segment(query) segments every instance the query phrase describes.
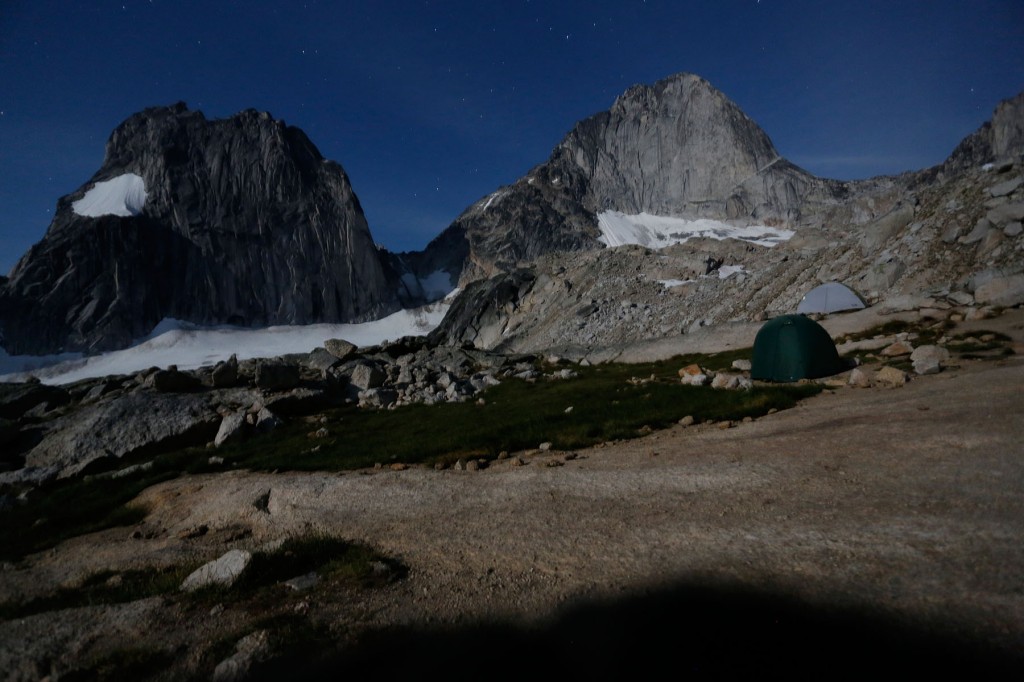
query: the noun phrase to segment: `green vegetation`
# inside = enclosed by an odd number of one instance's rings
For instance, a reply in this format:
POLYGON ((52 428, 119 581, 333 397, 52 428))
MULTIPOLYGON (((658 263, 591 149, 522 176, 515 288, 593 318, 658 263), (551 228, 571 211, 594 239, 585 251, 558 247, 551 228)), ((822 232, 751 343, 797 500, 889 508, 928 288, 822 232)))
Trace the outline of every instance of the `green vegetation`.
POLYGON ((862 331, 845 335, 835 339, 836 345, 852 341, 857 341, 871 339, 881 336, 891 336, 901 333, 911 333, 916 334, 915 345, 935 344, 946 332, 956 327, 956 323, 950 320, 945 320, 938 322, 927 320, 912 321, 900 320, 892 320, 862 331))
POLYGON ((757 386, 753 391, 726 391, 680 385, 677 370, 692 361, 707 366, 730 365, 734 355, 720 357, 695 356, 639 365, 601 365, 575 368, 579 375, 572 379, 508 380, 486 391, 484 405, 472 402, 431 406, 415 405, 394 410, 366 411, 352 407, 331 411, 317 427, 325 427, 330 434, 324 438, 311 438, 311 425, 294 425, 269 437, 223 449, 222 455, 234 465, 256 469, 334 470, 364 467, 383 462, 426 463, 449 462, 464 456, 492 458, 503 452, 535 448, 542 442, 551 442, 556 449, 569 450, 602 442, 636 437, 641 427, 664 428, 691 414, 697 421, 739 419, 764 415, 771 409, 786 409, 821 389, 816 385, 757 386))
MULTIPOLYGON (((405 574, 406 568, 368 547, 326 535, 311 535, 287 539, 280 547, 271 551, 257 551, 239 581, 230 588, 230 595, 236 599, 249 597, 267 588, 274 588, 280 583, 315 571, 320 579, 341 582, 351 586, 368 588, 379 586, 405 574)), ((223 598, 224 588, 215 588, 211 590, 223 598)))
MULTIPOLYGON (((219 463, 206 448, 193 448, 144 459, 107 460, 92 468, 93 475, 50 483, 32 492, 26 501, 0 513, 0 560, 14 560, 51 547, 66 539, 104 529, 135 524, 144 518, 145 510, 129 504, 144 488, 186 473, 221 471, 228 467, 261 470, 350 470, 382 463, 450 463, 462 457, 493 458, 502 452, 536 448, 541 442, 551 442, 555 448, 567 450, 615 440, 631 438, 649 430, 667 427, 690 414, 698 421, 738 420, 788 408, 821 390, 818 384, 759 386, 750 391, 725 391, 680 385, 677 370, 693 362, 712 370, 728 369, 734 359, 750 357, 750 348, 709 355, 689 355, 652 363, 571 366, 578 376, 570 379, 507 380, 483 394, 483 402, 410 406, 392 410, 362 410, 352 406, 326 412, 314 423, 298 420, 269 434, 216 450, 219 463), (148 465, 115 479, 100 473, 102 467, 126 466, 144 462, 148 465), (321 426, 327 430, 327 437, 313 437, 321 426)), ((548 373, 564 366, 545 366, 548 373)))
POLYGON ((175 476, 165 472, 150 474, 115 480, 92 479, 54 482, 35 490, 26 503, 18 504, 0 514, 0 560, 10 560, 51 547, 66 539, 112 527, 129 525, 142 521, 146 510, 128 505, 144 488, 175 476))
POLYGON ((1004 334, 985 330, 978 330, 971 332, 966 332, 952 336, 946 346, 949 351, 960 354, 967 353, 982 353, 995 350, 1012 352, 1005 345, 1013 339, 1004 334))
MULTIPOLYGON (((276 602, 276 593, 267 594, 282 582, 315 571, 321 580, 362 588, 376 587, 403 576, 406 571, 405 567, 365 546, 328 536, 310 535, 288 539, 275 550, 256 552, 242 577, 231 588, 211 587, 192 595, 180 595, 184 599, 197 599, 202 602, 246 601, 268 596, 276 602)), ((63 609, 104 604, 123 603, 156 596, 177 594, 182 581, 200 565, 192 563, 183 565, 121 572, 103 571, 91 575, 78 587, 64 587, 49 595, 25 602, 0 604, 0 621, 29 615, 63 609)))
POLYGON ((77 682, 98 682, 146 679, 156 676, 173 662, 174 656, 171 652, 145 648, 126 648, 113 651, 95 659, 81 668, 61 674, 60 679, 64 681, 77 682))
POLYGON ((188 565, 146 570, 132 570, 119 573, 104 571, 91 575, 77 588, 62 587, 48 596, 17 604, 0 604, 0 620, 23 617, 33 614, 63 609, 104 604, 123 603, 174 592, 188 574, 198 566, 188 565))

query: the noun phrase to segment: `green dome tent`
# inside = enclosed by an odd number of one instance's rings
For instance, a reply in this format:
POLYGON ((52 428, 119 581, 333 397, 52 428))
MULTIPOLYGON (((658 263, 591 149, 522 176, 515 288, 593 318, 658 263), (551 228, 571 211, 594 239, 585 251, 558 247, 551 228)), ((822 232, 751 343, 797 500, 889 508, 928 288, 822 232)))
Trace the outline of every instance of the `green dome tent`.
POLYGON ((788 382, 806 378, 816 378, 833 375, 846 370, 840 359, 834 343, 826 330, 816 322, 802 315, 784 315, 766 322, 756 335, 753 350, 751 375, 753 379, 768 381, 788 382))

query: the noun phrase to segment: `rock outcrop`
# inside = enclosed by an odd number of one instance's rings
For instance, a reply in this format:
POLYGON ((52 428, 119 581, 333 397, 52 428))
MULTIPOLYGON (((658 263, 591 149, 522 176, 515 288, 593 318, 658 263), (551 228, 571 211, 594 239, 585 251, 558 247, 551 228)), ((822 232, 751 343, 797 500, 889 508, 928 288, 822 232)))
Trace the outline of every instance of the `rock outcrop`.
POLYGON ((85 185, 58 201, 55 216, 43 240, 31 248, 0 287, 0 327, 5 348, 10 354, 35 354, 77 350, 98 351, 119 348, 146 334, 164 317, 204 324, 230 323, 245 326, 361 321, 378 318, 399 308, 398 299, 345 172, 339 164, 324 159, 304 133, 253 109, 224 120, 210 120, 180 104, 148 109, 127 119, 110 135, 103 165, 85 185))

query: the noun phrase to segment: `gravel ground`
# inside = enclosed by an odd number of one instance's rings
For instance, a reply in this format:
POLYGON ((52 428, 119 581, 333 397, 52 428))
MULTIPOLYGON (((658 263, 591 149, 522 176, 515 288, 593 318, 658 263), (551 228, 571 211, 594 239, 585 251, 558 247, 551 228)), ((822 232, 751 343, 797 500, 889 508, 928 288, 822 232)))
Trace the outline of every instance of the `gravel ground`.
MULTIPOLYGON (((255 546, 290 533, 321 529, 374 546, 409 567, 407 578, 342 605, 312 603, 310 613, 390 631, 364 640, 364 653, 346 661, 353 671, 363 664, 381 673, 442 671, 468 677, 485 665, 510 675, 537 670, 610 678, 681 664, 697 677, 779 671, 813 675, 823 660, 833 661, 830 676, 870 674, 882 665, 911 672, 959 670, 980 678, 1024 670, 1024 362, 1019 355, 996 361, 972 361, 897 388, 838 388, 781 413, 725 429, 719 423, 677 428, 572 453, 528 452, 477 471, 387 468, 340 474, 253 474, 242 472, 177 479, 152 488, 141 497, 153 510, 140 529, 156 537, 131 541, 123 528, 77 539, 32 559, 30 568, 0 572, 0 597, 46 591, 105 566, 161 565, 196 556, 215 557, 231 546, 255 546), (193 540, 179 540, 179 532, 206 523, 212 532, 193 540), (270 490, 266 513, 252 504, 270 490), (232 543, 240 528, 253 535, 232 543)), ((40 671, 25 662, 96 649, 107 632, 133 631, 136 637, 191 643, 217 629, 216 617, 191 624, 153 615, 157 605, 143 604, 44 615, 0 624, 0 669, 40 671)), ((1022 339, 1022 311, 983 324, 1022 339)), ((245 620, 230 612, 217 617, 238 624, 245 620)))

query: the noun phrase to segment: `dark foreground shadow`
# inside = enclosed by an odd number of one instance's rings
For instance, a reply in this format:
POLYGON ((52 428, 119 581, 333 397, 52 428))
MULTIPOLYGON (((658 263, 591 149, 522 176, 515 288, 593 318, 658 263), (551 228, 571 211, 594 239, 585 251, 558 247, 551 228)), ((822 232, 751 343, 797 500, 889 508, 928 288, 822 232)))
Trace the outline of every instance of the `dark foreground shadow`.
POLYGON ((532 629, 491 622, 446 629, 397 628, 363 635, 357 648, 313 660, 279 661, 260 671, 259 678, 330 679, 368 674, 368 679, 423 679, 436 676, 443 680, 531 679, 540 674, 557 679, 615 680, 651 677, 685 679, 761 679, 779 677, 816 680, 871 679, 896 676, 919 680, 931 673, 955 679, 1024 679, 1024 646, 1015 651, 949 633, 942 623, 912 627, 879 616, 841 608, 817 608, 790 597, 748 590, 687 585, 611 601, 592 602, 569 609, 544 626, 532 629))

